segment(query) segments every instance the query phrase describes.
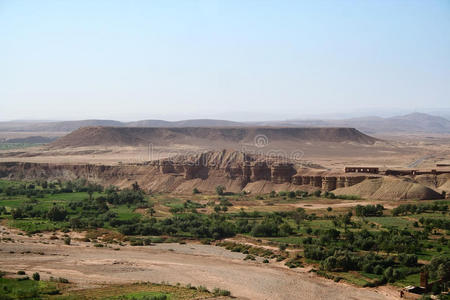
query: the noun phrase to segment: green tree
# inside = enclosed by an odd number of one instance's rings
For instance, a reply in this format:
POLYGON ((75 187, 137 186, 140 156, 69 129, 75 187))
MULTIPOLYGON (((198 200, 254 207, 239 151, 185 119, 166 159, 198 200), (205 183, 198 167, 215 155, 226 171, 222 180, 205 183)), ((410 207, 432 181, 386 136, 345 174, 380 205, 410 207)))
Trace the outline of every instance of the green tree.
POLYGON ((33 280, 38 281, 40 281, 40 275, 37 271, 35 274, 34 272, 32 276, 33 280))
POLYGON ((52 221, 62 221, 66 218, 67 214, 67 212, 65 208, 54 205, 47 213, 47 218, 52 221))
POLYGON ((220 185, 218 187, 217 185, 215 189, 217 194, 218 195, 220 196, 224 194, 225 188, 224 186, 220 185))

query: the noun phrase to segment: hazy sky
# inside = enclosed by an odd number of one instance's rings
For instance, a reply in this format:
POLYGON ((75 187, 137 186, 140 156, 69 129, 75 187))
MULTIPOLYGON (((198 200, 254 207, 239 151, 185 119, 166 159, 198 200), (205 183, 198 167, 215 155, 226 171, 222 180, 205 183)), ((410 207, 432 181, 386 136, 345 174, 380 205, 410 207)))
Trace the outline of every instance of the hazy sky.
POLYGON ((254 119, 282 119, 306 115, 351 112, 379 112, 450 108, 450 1, 419 0, 297 1, 232 0, 178 1, 80 1, 0 0, 0 119, 69 119, 102 118, 127 120, 148 118, 179 119, 202 117, 224 117, 237 120, 254 119))

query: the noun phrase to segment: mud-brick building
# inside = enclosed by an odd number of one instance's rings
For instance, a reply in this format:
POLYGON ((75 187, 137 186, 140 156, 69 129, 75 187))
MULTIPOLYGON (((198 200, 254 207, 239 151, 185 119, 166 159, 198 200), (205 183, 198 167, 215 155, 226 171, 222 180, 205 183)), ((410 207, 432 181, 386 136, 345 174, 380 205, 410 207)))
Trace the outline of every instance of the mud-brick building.
POLYGON ((356 167, 350 166, 352 167, 345 167, 345 173, 367 173, 378 174, 379 172, 379 168, 375 167, 356 167))

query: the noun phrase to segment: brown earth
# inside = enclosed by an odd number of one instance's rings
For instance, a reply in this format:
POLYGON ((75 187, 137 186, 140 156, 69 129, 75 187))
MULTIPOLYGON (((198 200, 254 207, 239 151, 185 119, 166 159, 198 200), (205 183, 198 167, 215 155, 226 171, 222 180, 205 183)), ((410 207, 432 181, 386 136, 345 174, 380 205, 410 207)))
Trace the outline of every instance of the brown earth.
POLYGON ((369 199, 385 200, 396 199, 402 200, 405 199, 417 199, 421 200, 428 199, 441 199, 442 195, 436 191, 426 186, 416 182, 408 178, 399 178, 388 176, 384 177, 369 179, 350 187, 339 188, 333 191, 336 195, 358 195, 364 198, 369 199))

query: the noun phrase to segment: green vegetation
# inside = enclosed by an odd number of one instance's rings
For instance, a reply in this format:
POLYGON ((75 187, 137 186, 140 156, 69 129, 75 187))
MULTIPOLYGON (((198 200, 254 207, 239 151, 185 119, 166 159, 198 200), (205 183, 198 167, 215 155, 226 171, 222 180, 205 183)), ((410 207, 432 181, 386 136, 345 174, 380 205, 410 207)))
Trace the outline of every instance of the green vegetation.
POLYGON ((4 143, 0 143, 0 150, 4 150, 19 149, 31 147, 43 145, 44 144, 38 143, 14 143, 2 142, 4 143))
POLYGON ((145 283, 141 283, 118 285, 110 285, 106 287, 86 289, 70 289, 71 286, 67 279, 61 278, 57 279, 53 278, 49 281, 33 281, 25 277, 17 278, 0 278, 0 299, 4 300, 15 299, 62 299, 66 300, 79 299, 99 299, 108 300, 129 299, 152 300, 199 299, 231 296, 230 292, 224 289, 216 288, 211 292, 204 286, 194 287, 189 284, 185 287, 179 285, 174 286, 163 284, 145 283))
MULTIPOLYGON (((388 283, 396 284, 417 283, 418 273, 427 268, 431 280, 440 280, 444 283, 434 289, 446 290, 448 259, 450 255, 449 242, 449 212, 448 201, 430 201, 424 204, 403 204, 391 210, 386 209, 381 205, 357 205, 352 209, 332 208, 308 212, 291 204, 302 201, 322 201, 316 197, 326 198, 328 204, 338 197, 330 193, 318 191, 309 193, 303 191, 271 193, 257 196, 227 193, 219 185, 214 196, 196 193, 187 197, 170 198, 166 195, 144 193, 136 182, 130 189, 120 189, 112 186, 105 188, 81 179, 71 182, 20 182, 0 181, 0 218, 7 219, 10 225, 20 228, 30 233, 59 230, 87 230, 86 240, 92 242, 94 247, 105 247, 109 242, 127 241, 134 246, 144 246, 159 242, 183 242, 187 239, 199 239, 206 243, 216 240, 241 235, 258 243, 267 243, 277 250, 272 251, 267 248, 220 241, 215 243, 232 251, 244 253, 249 261, 255 259, 268 263, 272 260, 285 261, 285 265, 292 268, 311 263, 319 274, 334 280, 346 280, 356 284, 373 286, 388 283), (271 208, 263 211, 246 210, 248 203, 261 203, 271 208)), ((62 241, 68 246, 72 242, 66 236, 62 241)))
POLYGON ((51 282, 35 281, 28 279, 28 277, 22 277, 17 279, 9 278, 0 278, 0 299, 40 299, 44 297, 48 297, 50 295, 56 295, 60 293, 60 292, 56 283, 51 282))

